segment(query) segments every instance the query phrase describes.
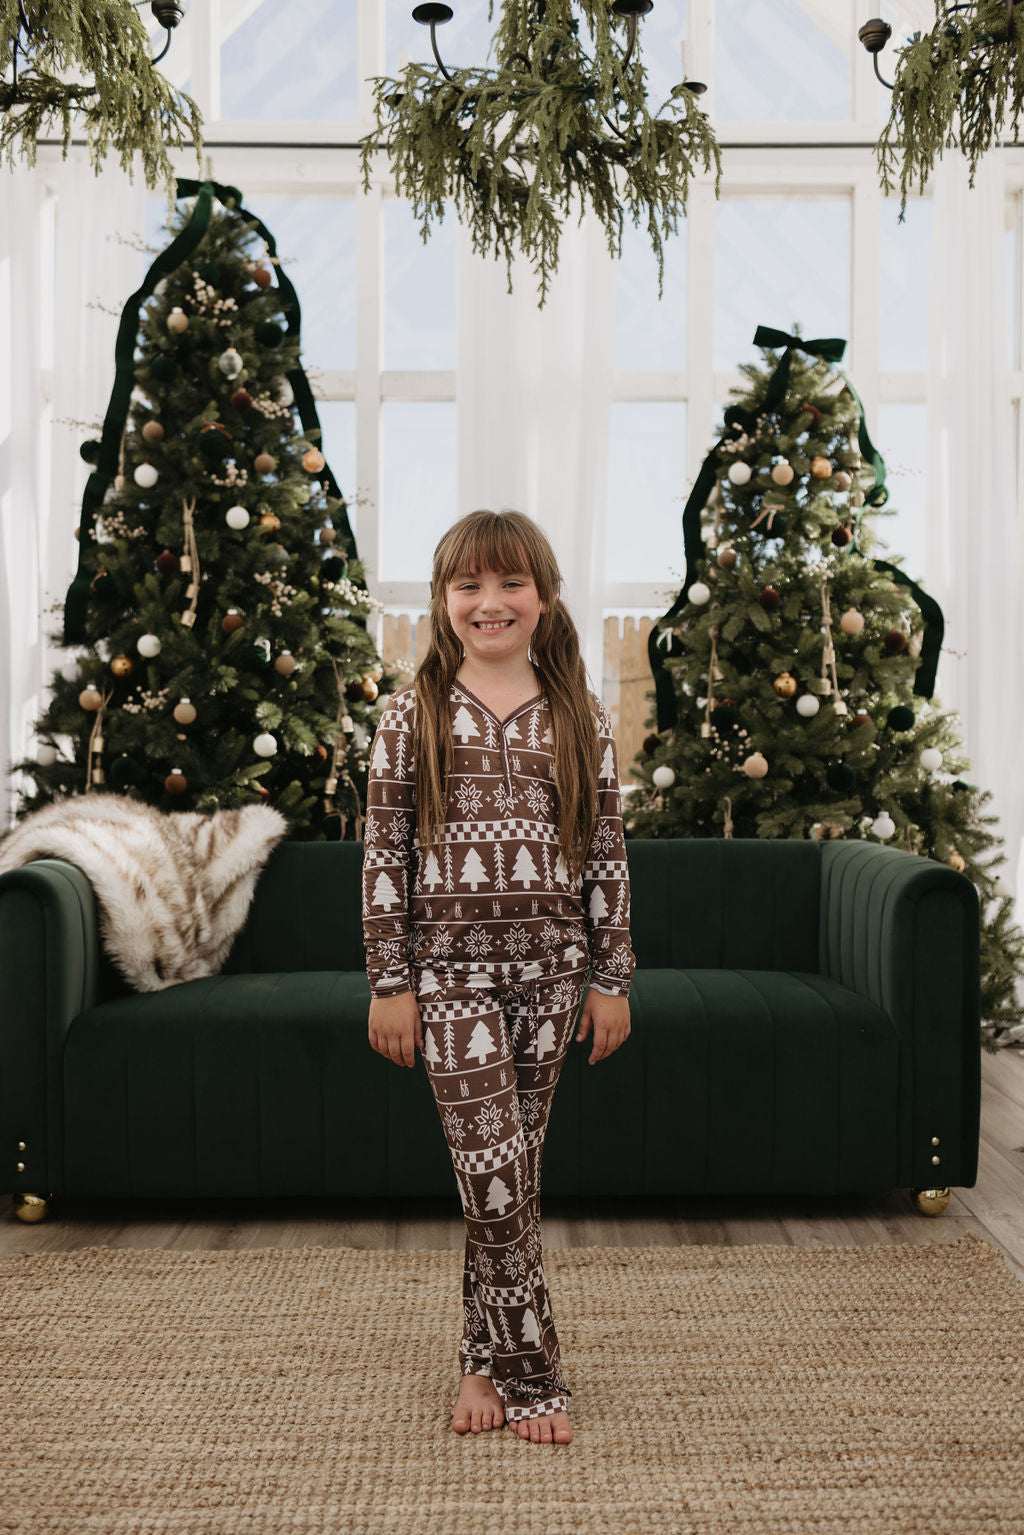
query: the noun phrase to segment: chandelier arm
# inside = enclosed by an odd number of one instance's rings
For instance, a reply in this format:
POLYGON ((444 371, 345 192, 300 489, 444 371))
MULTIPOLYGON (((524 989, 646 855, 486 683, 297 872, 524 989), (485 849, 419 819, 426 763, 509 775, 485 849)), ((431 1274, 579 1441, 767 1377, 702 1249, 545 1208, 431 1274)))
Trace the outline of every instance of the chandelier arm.
POLYGON ((628 66, 635 44, 637 33, 637 17, 636 13, 630 13, 628 17, 629 27, 629 34, 627 50, 622 65, 623 70, 628 66))
POLYGON ((445 79, 454 84, 452 77, 447 70, 441 59, 436 42, 436 22, 431 19, 430 24, 430 32, 431 44, 435 59, 445 79))
POLYGON ((171 27, 165 28, 167 34, 167 38, 164 46, 160 53, 154 56, 151 61, 154 64, 159 63, 168 52, 171 44, 172 36, 171 27))
POLYGON ((872 56, 874 68, 876 76, 881 84, 891 91, 894 89, 894 86, 888 82, 881 76, 878 66, 878 54, 874 52, 872 56))

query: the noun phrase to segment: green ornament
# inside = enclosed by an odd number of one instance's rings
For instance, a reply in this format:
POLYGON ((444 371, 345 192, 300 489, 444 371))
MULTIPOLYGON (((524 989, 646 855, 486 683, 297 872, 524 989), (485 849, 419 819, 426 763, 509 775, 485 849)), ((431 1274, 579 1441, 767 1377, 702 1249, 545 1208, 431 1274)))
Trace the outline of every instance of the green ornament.
POLYGON ((150 371, 153 377, 159 381, 165 383, 171 382, 176 376, 178 371, 178 364, 176 358, 168 352, 161 352, 153 360, 150 365, 150 371))
POLYGON ((284 337, 284 329, 274 321, 266 321, 260 323, 256 328, 256 338, 262 345, 273 348, 280 345, 284 337))
POLYGON ((841 792, 851 792, 856 782, 856 776, 852 767, 848 763, 841 762, 830 765, 826 775, 829 786, 841 792))
POLYGON ((101 444, 99 440, 90 440, 81 444, 79 449, 80 455, 84 462, 93 466, 98 465, 101 448, 101 444))
POLYGON ((914 712, 908 706, 900 705, 890 710, 887 717, 887 723, 894 731, 905 731, 911 729, 915 722, 914 712))
POLYGON ((216 262, 209 260, 204 260, 197 263, 195 271, 202 281, 212 287, 216 287, 220 281, 221 275, 220 267, 216 262))
POLYGON ((269 648, 257 643, 243 647, 239 655, 239 663, 248 670, 257 671, 263 671, 268 669, 271 663, 269 648))
POLYGON ((322 581, 334 582, 343 578, 347 567, 345 562, 339 557, 332 554, 323 560, 320 567, 320 576, 322 581))
POLYGON ((203 457, 212 463, 222 461, 230 451, 231 439, 225 428, 218 423, 209 423, 201 429, 198 440, 198 448, 203 457))
POLYGON ((119 789, 136 786, 144 782, 146 774, 143 768, 136 759, 127 754, 121 754, 111 765, 109 771, 109 778, 112 786, 119 789))
POLYGON ((721 732, 731 728, 739 723, 739 713, 735 707, 726 703, 717 706, 710 711, 710 722, 717 731, 721 732))

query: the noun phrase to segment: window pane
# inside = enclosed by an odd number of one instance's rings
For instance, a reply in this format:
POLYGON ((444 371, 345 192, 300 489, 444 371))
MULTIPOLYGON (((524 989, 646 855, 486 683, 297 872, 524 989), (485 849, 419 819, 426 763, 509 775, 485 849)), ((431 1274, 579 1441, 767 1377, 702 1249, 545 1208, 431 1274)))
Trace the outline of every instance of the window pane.
POLYGON ((444 221, 432 221, 429 239, 424 245, 411 203, 404 199, 385 199, 382 205, 384 281, 384 369, 392 370, 456 368, 456 219, 454 205, 447 204, 444 221))
POLYGON ((718 121, 824 121, 849 119, 851 109, 851 60, 854 48, 861 54, 862 46, 848 30, 848 7, 824 2, 818 7, 820 22, 811 19, 809 6, 799 0, 775 0, 769 5, 752 5, 749 0, 716 0, 714 23, 715 114, 718 121))
POLYGON ((221 0, 221 97, 223 118, 305 120, 314 121, 351 120, 357 117, 357 0, 290 0, 285 10, 274 0, 221 0))
POLYGON ((926 560, 928 540, 926 482, 927 412, 924 404, 890 404, 879 407, 877 429, 869 428, 873 440, 886 465, 886 484, 891 496, 887 505, 874 521, 874 528, 879 544, 875 555, 886 560, 897 554, 904 556, 903 568, 912 579, 928 583, 928 566, 926 560))
MULTIPOLYGON (((258 195, 244 205, 251 213, 260 218, 274 237, 279 258, 297 294, 301 311, 302 364, 306 368, 354 369, 355 365, 355 300, 356 282, 354 202, 350 199, 303 198, 277 198, 258 195)), ((256 234, 257 248, 262 243, 256 234)))
POLYGON ((680 217, 678 234, 664 239, 664 283, 662 300, 657 297, 657 258, 645 228, 637 228, 626 215, 622 234, 622 255, 616 274, 615 337, 614 368, 621 370, 680 370, 686 367, 686 324, 687 222, 680 217))
POLYGON ((688 492, 685 480, 686 460, 686 406, 681 402, 619 402, 611 405, 606 532, 605 580, 612 581, 663 581, 666 588, 682 586, 683 572, 682 514, 688 492))
POLYGON ((316 400, 316 407, 322 430, 321 448, 342 494, 346 498, 349 523, 358 541, 356 467, 356 408, 354 402, 316 400))
POLYGON ((1004 235, 1006 326, 1007 347, 1006 356, 1007 367, 1012 369, 1018 366, 1020 324, 1019 299, 1015 280, 1017 235, 1020 219, 1020 199, 1019 194, 1012 199, 1012 214, 1004 235))
POLYGON ((879 367, 884 370, 926 370, 928 366, 929 300, 933 203, 930 198, 909 198, 903 223, 898 220, 900 198, 881 198, 880 220, 879 367))
POLYGON ((715 369, 732 371, 751 356, 754 334, 760 323, 792 333, 797 324, 803 337, 850 336, 850 200, 846 197, 783 198, 724 198, 716 207, 715 369))
POLYGON ((434 548, 442 533, 456 520, 456 452, 455 405, 447 403, 384 403, 381 407, 380 520, 381 531, 380 579, 429 582, 434 548))

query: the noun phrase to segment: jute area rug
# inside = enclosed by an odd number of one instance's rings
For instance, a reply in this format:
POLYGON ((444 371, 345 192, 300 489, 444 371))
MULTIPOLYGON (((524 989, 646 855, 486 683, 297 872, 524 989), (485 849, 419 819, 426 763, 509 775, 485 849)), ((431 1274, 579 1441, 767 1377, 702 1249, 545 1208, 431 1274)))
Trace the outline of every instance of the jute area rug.
POLYGON ((592 1535, 842 1532, 846 1535, 1022 1535, 1024 1527, 1024 1291, 993 1246, 971 1231, 952 1242, 852 1247, 718 1246, 553 1249, 544 1256, 576 1428, 570 1446, 523 1443, 509 1428, 459 1437, 450 1428, 461 1326, 461 1252, 306 1248, 229 1251, 92 1249, 0 1258, 4 1462, 0 1478, 0 1532, 71 1535, 320 1535, 592 1535))

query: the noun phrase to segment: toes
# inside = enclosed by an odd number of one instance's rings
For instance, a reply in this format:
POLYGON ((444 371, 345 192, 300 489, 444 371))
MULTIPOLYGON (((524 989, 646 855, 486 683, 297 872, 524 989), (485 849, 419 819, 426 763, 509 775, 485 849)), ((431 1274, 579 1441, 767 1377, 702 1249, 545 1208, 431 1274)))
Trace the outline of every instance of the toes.
POLYGON ((550 1417, 546 1416, 540 1420, 540 1437, 543 1442, 552 1442, 552 1426, 550 1421, 550 1417))

